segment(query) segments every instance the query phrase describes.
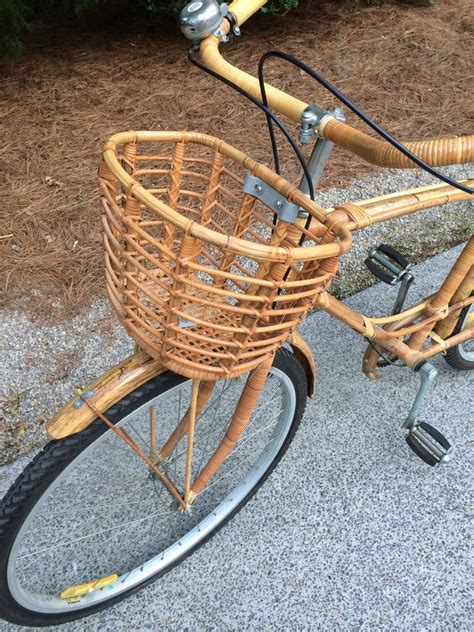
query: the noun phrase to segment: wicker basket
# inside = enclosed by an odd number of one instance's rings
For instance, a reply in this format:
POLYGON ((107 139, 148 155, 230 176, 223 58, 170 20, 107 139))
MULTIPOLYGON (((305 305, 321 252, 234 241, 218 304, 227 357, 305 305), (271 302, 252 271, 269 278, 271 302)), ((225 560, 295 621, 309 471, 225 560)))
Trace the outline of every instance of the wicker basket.
POLYGON ((100 171, 100 185, 102 194, 106 281, 109 297, 125 328, 141 347, 171 370, 191 378, 213 380, 237 376, 252 369, 277 350, 305 317, 317 295, 327 287, 336 273, 340 254, 351 245, 350 233, 341 225, 330 226, 324 211, 287 181, 222 141, 205 135, 189 132, 126 132, 112 137, 106 144, 100 171), (284 200, 313 215, 311 231, 306 229, 304 220, 274 222, 274 211, 250 193, 243 192, 243 182, 248 174, 260 179, 284 200))

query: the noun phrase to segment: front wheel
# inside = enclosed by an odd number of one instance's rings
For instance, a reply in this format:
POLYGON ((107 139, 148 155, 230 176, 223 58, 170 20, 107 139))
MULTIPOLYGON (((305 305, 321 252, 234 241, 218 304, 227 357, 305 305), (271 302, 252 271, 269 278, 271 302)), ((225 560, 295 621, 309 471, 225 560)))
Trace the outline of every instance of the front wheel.
MULTIPOLYGON (((181 513, 175 500, 147 466, 115 433, 98 420, 81 433, 50 443, 34 459, 9 490, 0 507, 0 615, 14 623, 37 626, 62 623, 82 617, 113 604, 169 570, 209 538, 247 502, 280 460, 292 439, 303 414, 307 395, 304 371, 291 353, 283 348, 278 353, 249 423, 234 449, 189 510, 181 513)), ((138 446, 148 454, 156 453, 156 447, 164 444, 182 417, 190 398, 191 381, 167 371, 135 390, 106 413, 109 419, 129 433, 138 446)), ((223 437, 245 382, 244 377, 218 383, 196 423, 194 441, 193 474, 198 473, 223 437)), ((183 478, 187 444, 184 437, 160 465, 175 484, 183 478)))

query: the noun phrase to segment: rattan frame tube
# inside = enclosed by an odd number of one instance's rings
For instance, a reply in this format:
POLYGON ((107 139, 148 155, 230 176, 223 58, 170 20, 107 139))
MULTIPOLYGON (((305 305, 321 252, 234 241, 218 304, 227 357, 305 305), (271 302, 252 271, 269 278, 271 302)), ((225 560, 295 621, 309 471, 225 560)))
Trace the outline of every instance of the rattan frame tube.
MULTIPOLYGON (((437 323, 434 328, 435 333, 443 339, 449 338, 458 320, 462 308, 459 308, 452 311, 442 320, 437 323)), ((472 267, 454 294, 450 303, 450 305, 458 303, 471 295, 474 290, 474 262, 472 267)))
MULTIPOLYGON (((160 461, 164 459, 172 453, 177 443, 184 437, 188 430, 189 424, 189 420, 191 413, 191 407, 189 407, 187 411, 163 446, 160 451, 159 457, 160 461)), ((217 382, 213 381, 201 381, 199 385, 199 389, 196 402, 196 421, 206 405, 214 389, 217 382)))
MULTIPOLYGON (((471 236, 469 240, 440 287, 428 304, 425 311, 429 315, 438 315, 443 318, 449 313, 449 306, 455 294, 469 273, 474 263, 474 236, 471 236)), ((436 323, 429 322, 427 325, 412 335, 408 343, 411 349, 419 350, 436 323)))
POLYGON ((247 381, 224 437, 215 451, 194 481, 191 487, 190 502, 205 488, 210 480, 221 466, 224 461, 234 448, 242 433, 245 429, 249 421, 258 399, 263 388, 274 358, 274 354, 270 354, 249 377, 247 381))
MULTIPOLYGON (((372 164, 387 168, 419 168, 416 164, 406 156, 402 154, 387 141, 381 141, 366 134, 332 117, 327 117, 322 123, 318 131, 325 138, 372 164)), ((419 158, 434 167, 446 165, 467 163, 474 160, 474 135, 418 141, 414 141, 403 143, 405 147, 414 153, 419 158)))
POLYGON ((268 0, 235 0, 229 5, 229 10, 234 17, 237 25, 240 26, 248 19, 254 14, 258 11, 266 4, 267 4, 268 0))
MULTIPOLYGON (((472 198, 470 194, 445 184, 438 184, 399 192, 339 205, 338 207, 326 209, 327 213, 340 221, 344 221, 347 228, 351 231, 359 230, 371 225, 426 209, 472 198)), ((460 181, 467 186, 474 187, 474 179, 460 181)), ((311 230, 316 231, 316 220, 314 220, 311 230)))

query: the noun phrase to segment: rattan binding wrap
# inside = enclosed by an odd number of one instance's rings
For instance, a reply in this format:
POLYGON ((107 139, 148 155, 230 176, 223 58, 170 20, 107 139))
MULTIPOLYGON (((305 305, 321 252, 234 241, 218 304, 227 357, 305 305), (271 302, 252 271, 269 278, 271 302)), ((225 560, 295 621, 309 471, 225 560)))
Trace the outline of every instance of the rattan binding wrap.
POLYGON ((100 173, 100 185, 102 194, 106 281, 109 297, 124 326, 140 347, 175 372, 196 379, 213 380, 237 376, 255 368, 281 346, 305 316, 321 291, 327 288, 336 273, 340 254, 350 247, 351 235, 343 225, 330 225, 324 210, 312 202, 293 185, 221 140, 193 132, 126 132, 112 137, 105 146, 100 173), (248 172, 259 177, 316 218, 312 234, 303 226, 280 221, 273 226, 273 212, 252 196, 242 192, 243 179, 248 172), (305 240, 302 247, 298 245, 303 232, 305 240))

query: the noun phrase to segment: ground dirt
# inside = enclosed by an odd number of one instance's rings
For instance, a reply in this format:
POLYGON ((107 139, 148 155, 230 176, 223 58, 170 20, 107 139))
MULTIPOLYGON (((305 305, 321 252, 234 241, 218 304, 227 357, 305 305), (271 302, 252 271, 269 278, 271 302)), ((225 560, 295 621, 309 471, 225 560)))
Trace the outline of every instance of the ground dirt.
MULTIPOLYGON (((103 291, 98 195, 96 174, 101 146, 110 133, 125 129, 201 129, 226 139, 262 161, 270 161, 269 143, 261 113, 228 89, 190 66, 186 59, 187 43, 173 24, 157 21, 146 24, 94 24, 94 32, 51 27, 31 41, 25 55, 1 66, 0 117, 3 138, 0 159, 0 250, 4 305, 22 306, 43 313, 60 304, 60 313, 70 317, 103 291)), ((302 3, 301 8, 283 18, 256 17, 245 26, 243 36, 225 47, 225 55, 235 64, 254 73, 260 55, 268 49, 281 49, 294 54, 317 68, 370 114, 403 140, 472 133, 473 112, 468 73, 472 71, 474 50, 471 0, 444 0, 432 6, 419 2, 383 2, 369 6, 344 0, 340 2, 302 3)), ((327 93, 292 68, 273 62, 266 73, 270 82, 303 99, 325 106, 336 105, 327 93)), ((343 186, 347 179, 367 172, 368 167, 338 151, 323 185, 343 186)), ((289 153, 284 154, 283 173, 294 180, 297 171, 289 153)))

